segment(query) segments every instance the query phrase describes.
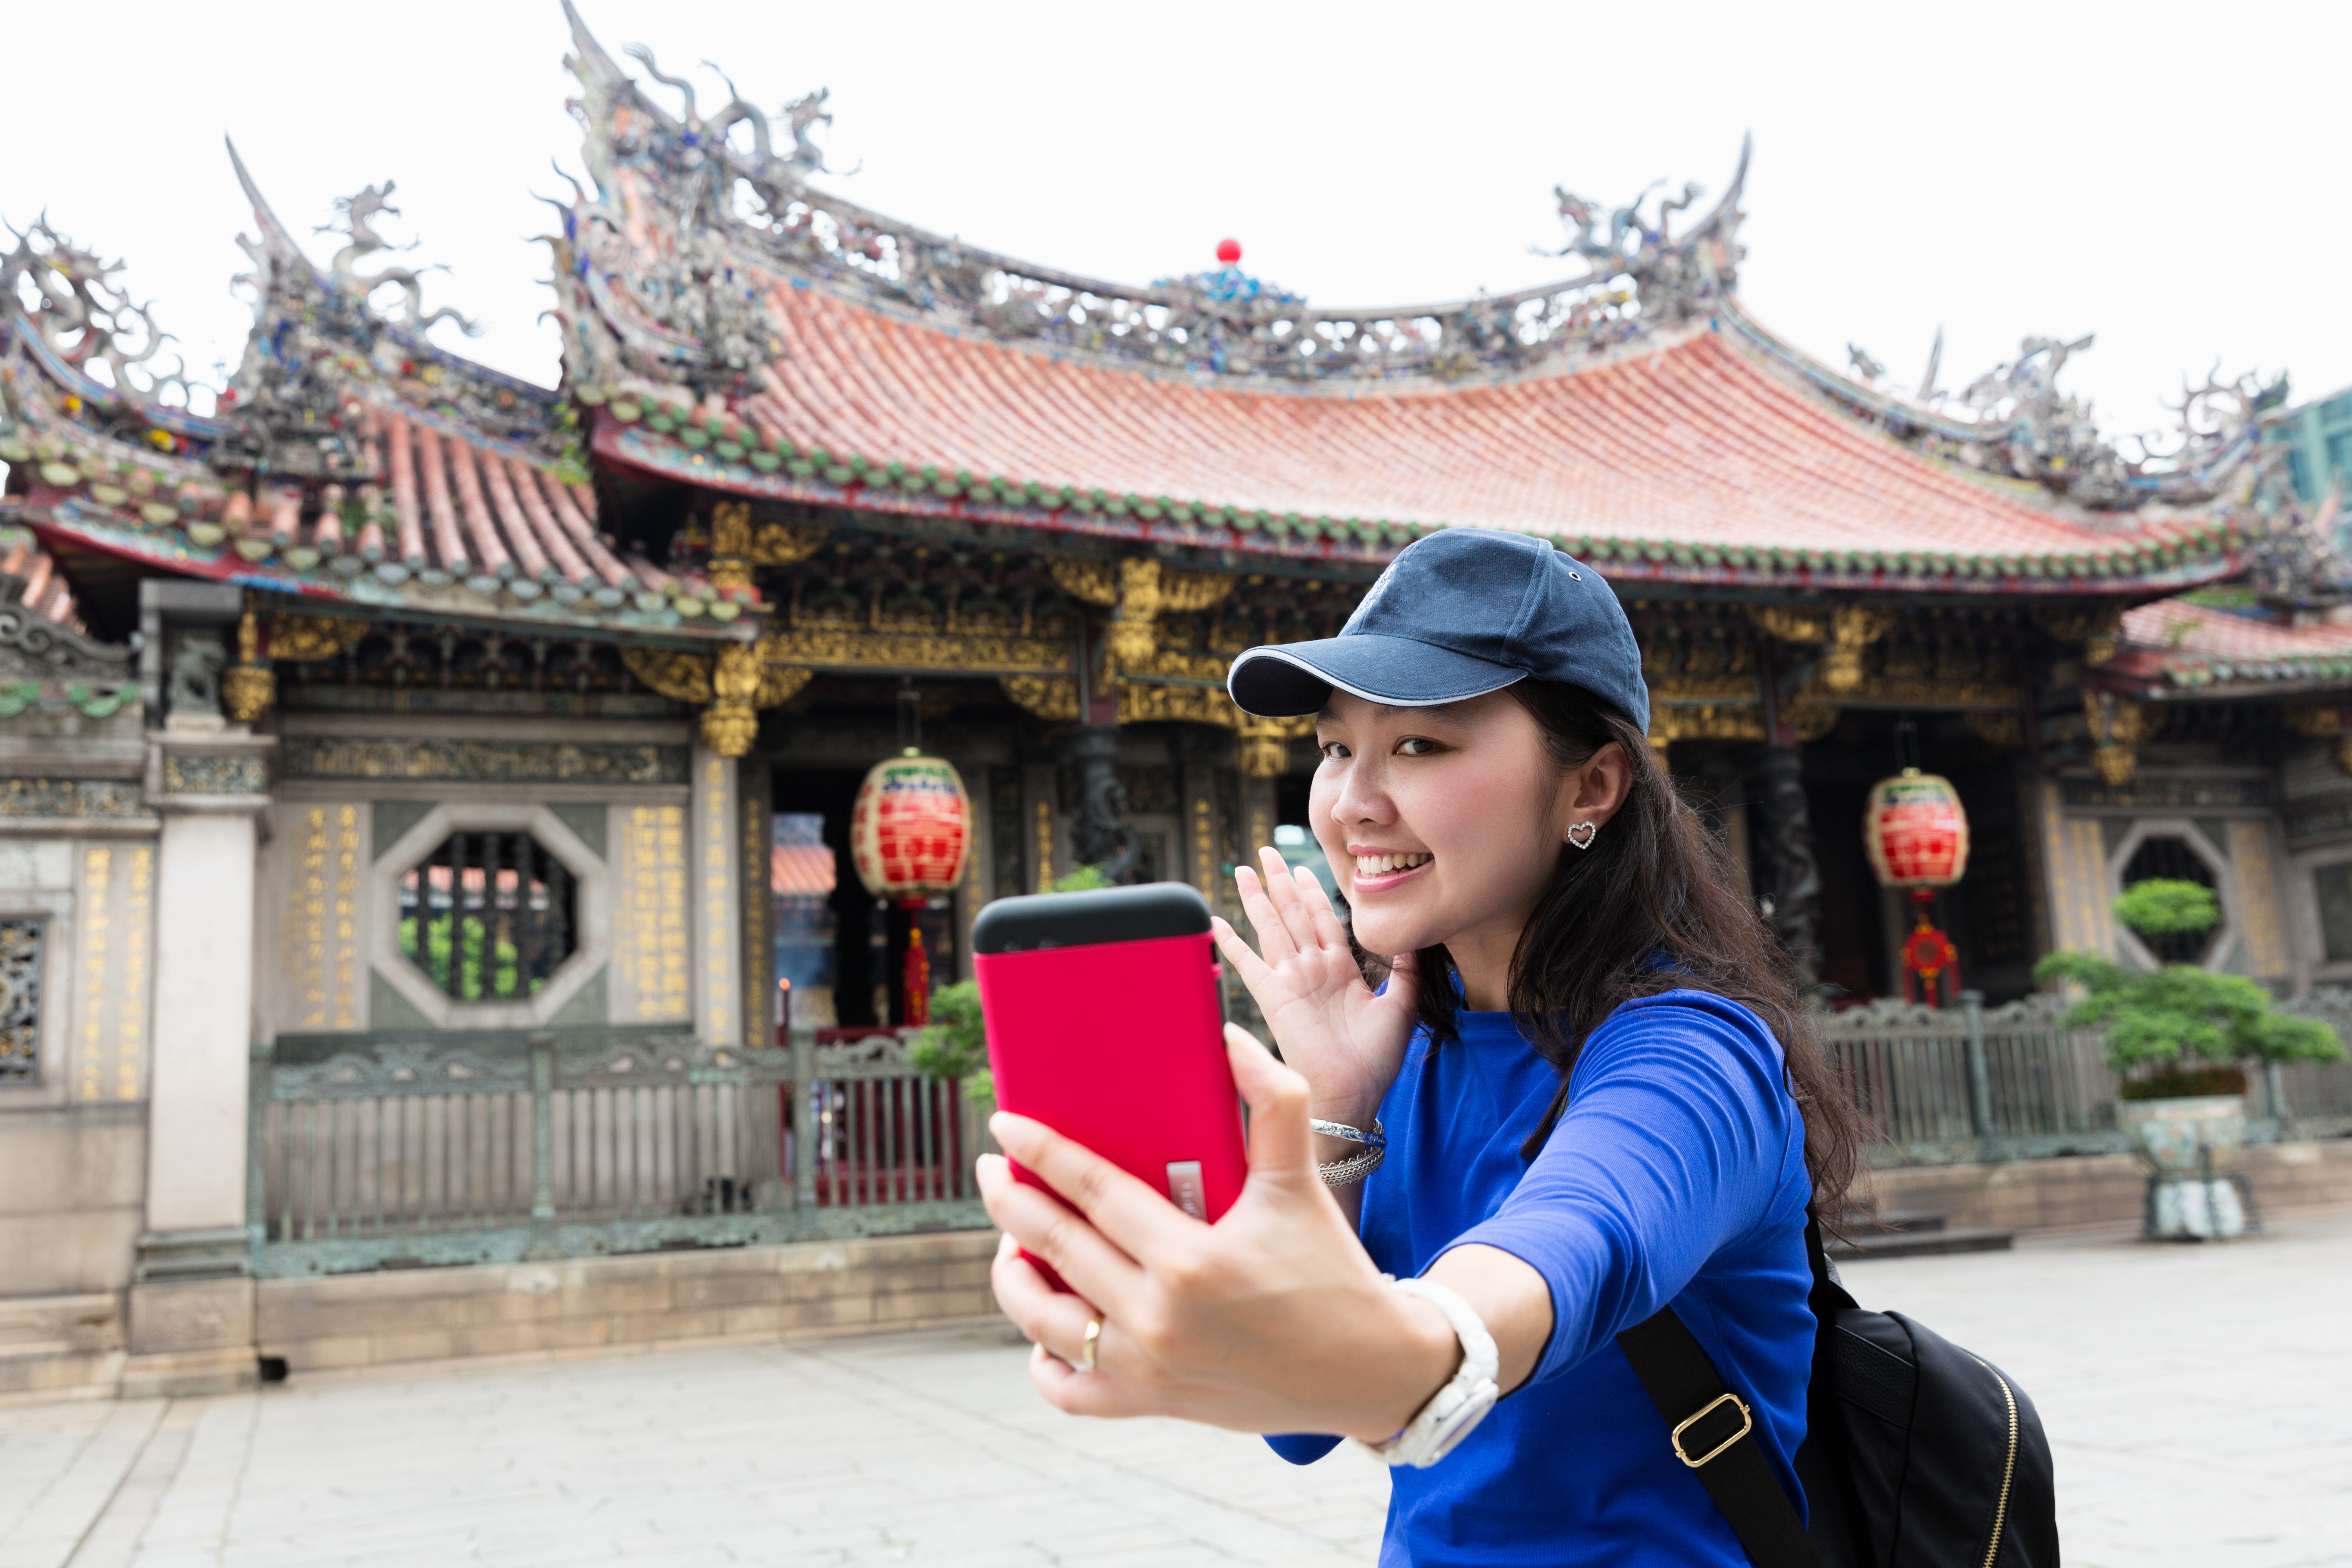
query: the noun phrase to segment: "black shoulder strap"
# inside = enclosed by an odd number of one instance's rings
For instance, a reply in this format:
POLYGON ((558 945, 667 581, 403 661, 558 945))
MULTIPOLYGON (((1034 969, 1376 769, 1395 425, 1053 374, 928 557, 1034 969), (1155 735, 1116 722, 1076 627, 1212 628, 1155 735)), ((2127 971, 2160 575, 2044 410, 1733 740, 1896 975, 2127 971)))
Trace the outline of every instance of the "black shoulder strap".
POLYGON ((1696 1474, 1739 1541, 1754 1568, 1822 1568, 1819 1552, 1777 1479, 1754 1426, 1752 1409, 1727 1388, 1699 1342, 1668 1305, 1615 1338, 1671 1431, 1675 1456, 1696 1474))

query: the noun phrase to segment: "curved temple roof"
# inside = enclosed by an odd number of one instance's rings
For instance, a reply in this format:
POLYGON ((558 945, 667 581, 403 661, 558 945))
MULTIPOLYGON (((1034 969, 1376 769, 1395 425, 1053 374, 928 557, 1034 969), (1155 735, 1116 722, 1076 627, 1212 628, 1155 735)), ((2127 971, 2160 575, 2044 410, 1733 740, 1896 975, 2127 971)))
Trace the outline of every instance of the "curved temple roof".
POLYGON ((1176 547, 1202 565, 1288 560, 1374 568, 1426 529, 1475 523, 1548 535, 1634 588, 2154 595, 2222 579, 2274 552, 2252 395, 2223 389, 2170 463, 2126 463, 2052 383, 2072 344, 2037 343, 1954 405, 1932 405, 1830 371, 1759 326, 1737 299, 1745 153, 1725 195, 1685 224, 1700 193, 1609 211, 1560 193, 1577 277, 1516 294, 1374 310, 1327 310, 1229 268, 1135 289, 1029 264, 905 225, 816 190, 823 94, 789 107, 789 144, 739 98, 711 114, 665 111, 601 49, 569 5, 593 191, 576 195, 554 248, 566 374, 562 393, 530 386, 434 347, 416 276, 378 256, 390 185, 345 203, 348 241, 325 269, 309 261, 237 162, 255 216, 256 326, 236 383, 213 417, 164 405, 130 302, 109 291, 108 268, 37 226, 0 267, 0 454, 32 478, 24 520, 119 556, 354 607, 586 627, 649 642, 756 636, 758 594, 627 555, 599 530, 591 458, 756 499, 1176 547))
POLYGON ((0 459, 24 467, 29 492, 8 508, 37 530, 177 574, 222 579, 319 602, 425 616, 598 629, 653 642, 751 636, 757 595, 622 556, 596 526, 598 507, 564 397, 442 352, 426 340, 415 275, 398 268, 362 275, 355 261, 384 247, 367 226, 390 186, 345 203, 352 238, 327 271, 313 266, 268 205, 232 147, 231 163, 251 202, 260 237, 247 240, 257 312, 243 365, 212 416, 161 401, 163 382, 142 367, 160 339, 146 322, 146 353, 121 352, 145 318, 110 286, 111 268, 37 224, 0 263, 0 459), (369 303, 384 288, 401 288, 407 310, 395 317, 369 303), (29 281, 38 303, 28 309, 19 281, 29 281))
POLYGON ((898 223, 814 189, 822 95, 793 107, 790 154, 772 151, 765 121, 739 99, 705 117, 686 88, 682 115, 655 105, 572 15, 593 192, 574 202, 558 256, 569 387, 595 414, 593 449, 613 461, 749 495, 887 513, 942 516, 1264 555, 1378 563, 1425 529, 1470 524, 1538 532, 1635 582, 1973 592, 2150 592, 2223 578, 2265 523, 2244 480, 2256 447, 2250 400, 2168 465, 2125 463, 2048 383, 2070 345, 2032 346, 1967 419, 1834 374, 1748 317, 1735 296, 1745 158, 1722 200, 1679 233, 1670 220, 1698 195, 1607 214, 1561 193, 1581 277, 1515 295, 1381 310, 1327 311, 1228 269, 1136 290, 1032 266, 898 223))

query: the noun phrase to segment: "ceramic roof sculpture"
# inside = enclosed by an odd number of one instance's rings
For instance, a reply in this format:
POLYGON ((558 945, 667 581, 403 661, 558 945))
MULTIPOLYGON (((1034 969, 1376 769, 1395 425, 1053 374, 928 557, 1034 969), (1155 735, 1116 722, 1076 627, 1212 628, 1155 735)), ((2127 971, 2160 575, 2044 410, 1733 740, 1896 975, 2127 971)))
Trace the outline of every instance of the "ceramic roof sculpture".
POLYGON ((808 100, 793 110, 793 152, 777 154, 764 117, 739 96, 706 117, 689 88, 635 57, 684 98, 672 113, 612 60, 568 5, 592 182, 566 211, 557 271, 569 392, 589 412, 593 452, 623 468, 781 502, 1140 541, 1233 557, 1378 562, 1428 528, 1476 524, 1542 533, 1628 583, 2040 595, 2167 591, 2231 576, 2270 522, 2253 488, 2260 388, 2212 386, 2191 402, 2178 450, 2127 462, 2054 384, 2073 343, 2041 339, 1956 400, 1902 396, 1828 370, 1757 324, 1737 298, 1746 151, 1723 197, 1685 223, 1699 190, 1610 210, 1558 192, 1576 278, 1505 296, 1377 310, 1325 310, 1226 268, 1137 289, 1034 266, 915 227, 819 191, 808 100))
POLYGON ((209 416, 166 398, 184 377, 151 369, 163 340, 148 311, 120 292, 110 267, 39 222, 0 261, 0 459, 26 468, 28 481, 12 510, 62 542, 163 570, 378 612, 596 630, 657 642, 749 637, 757 596, 624 556, 596 525, 598 506, 564 397, 441 351, 424 333, 448 311, 423 312, 418 278, 407 268, 359 269, 383 244, 370 226, 393 189, 372 187, 343 203, 347 241, 324 270, 310 262, 263 198, 232 146, 231 163, 252 205, 259 237, 244 239, 257 317, 241 365, 209 416), (390 310, 373 302, 389 289, 397 295, 390 310))
POLYGON ((257 317, 244 360, 213 415, 189 412, 150 314, 114 287, 111 268, 37 223, 0 264, 0 455, 30 477, 1 508, 40 528, 52 544, 373 612, 587 630, 654 644, 755 638, 762 610, 748 566, 702 571, 693 551, 635 553, 601 523, 597 471, 625 487, 677 483, 777 504, 743 557, 771 566, 804 558, 831 518, 946 525, 975 539, 1149 543, 1181 565, 1364 575, 1428 529, 1473 524, 1533 531, 1595 562, 1629 590, 1977 598, 2155 597, 2253 573, 2267 601, 2323 607, 2346 596, 2342 563, 2266 475, 2258 427, 2276 389, 2213 384, 2184 399, 2176 446, 2127 458, 2057 382, 2078 342, 2039 340, 1955 395, 1896 389, 1859 349, 1848 376, 1797 351, 1754 321, 1738 298, 1746 149, 1725 193, 1702 211, 1698 187, 1613 208, 1556 192, 1572 276, 1555 285, 1454 302, 1370 310, 1327 310, 1223 265, 1135 289, 1025 263, 907 225, 820 190, 824 93, 798 100, 774 126, 738 93, 711 113, 641 48, 631 53, 677 105, 667 109, 604 51, 567 3, 591 189, 575 188, 553 247, 565 376, 551 392, 437 348, 416 272, 384 262, 390 183, 341 202, 343 243, 324 268, 307 258, 230 149, 258 232, 246 240, 257 317))

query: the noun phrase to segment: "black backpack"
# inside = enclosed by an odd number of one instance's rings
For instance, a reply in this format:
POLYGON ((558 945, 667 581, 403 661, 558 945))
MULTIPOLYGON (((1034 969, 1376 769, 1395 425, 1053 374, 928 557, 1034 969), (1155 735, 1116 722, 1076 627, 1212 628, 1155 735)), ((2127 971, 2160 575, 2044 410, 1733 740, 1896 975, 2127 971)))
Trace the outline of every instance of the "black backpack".
POLYGON ((1753 1426, 1748 1406, 1728 1390, 1702 1347, 1669 1307, 1618 1336, 1618 1342, 1668 1426, 1676 1456, 1698 1473, 1756 1568, 2060 1568, 2052 1458, 2038 1415, 2026 1394, 2008 1375, 1906 1317, 1862 1310, 1832 1274, 1814 1222, 1806 1227, 1817 1334, 1808 1395, 1808 1436, 1794 1462, 1811 1508, 1811 1530, 1801 1525, 1759 1444, 1746 1440, 1753 1426))

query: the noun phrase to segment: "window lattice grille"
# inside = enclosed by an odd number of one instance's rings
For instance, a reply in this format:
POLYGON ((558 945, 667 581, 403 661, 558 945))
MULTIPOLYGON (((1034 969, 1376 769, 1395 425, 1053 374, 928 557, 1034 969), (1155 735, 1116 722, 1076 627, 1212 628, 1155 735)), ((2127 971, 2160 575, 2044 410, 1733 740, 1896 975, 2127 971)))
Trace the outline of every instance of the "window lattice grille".
POLYGON ((530 836, 520 832, 464 832, 450 836, 425 860, 404 873, 400 886, 399 947, 443 991, 459 1001, 506 1001, 535 996, 556 969, 577 949, 576 887, 570 869, 530 836))
POLYGON ((0 920, 0 1079, 24 1079, 37 1074, 42 953, 45 923, 37 919, 0 920))

